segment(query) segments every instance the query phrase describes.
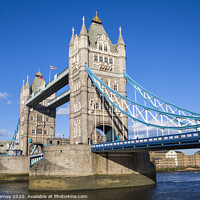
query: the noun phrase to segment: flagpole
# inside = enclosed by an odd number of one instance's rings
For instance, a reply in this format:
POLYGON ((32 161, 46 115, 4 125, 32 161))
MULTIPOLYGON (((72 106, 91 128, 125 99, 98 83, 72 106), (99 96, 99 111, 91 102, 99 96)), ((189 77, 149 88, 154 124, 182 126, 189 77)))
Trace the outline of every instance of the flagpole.
POLYGON ((51 67, 49 70, 49 83, 50 81, 51 71, 51 67))

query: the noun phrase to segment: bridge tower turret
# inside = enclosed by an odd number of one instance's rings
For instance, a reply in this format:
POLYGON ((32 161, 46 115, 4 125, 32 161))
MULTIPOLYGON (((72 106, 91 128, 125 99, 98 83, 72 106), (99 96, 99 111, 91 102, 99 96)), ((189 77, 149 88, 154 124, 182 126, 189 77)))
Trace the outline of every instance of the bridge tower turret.
POLYGON ((38 104, 37 106, 31 107, 26 106, 26 102, 29 97, 39 91, 40 88, 44 86, 45 82, 43 77, 39 70, 39 72, 35 75, 35 77, 30 87, 29 80, 27 76, 27 81, 25 86, 24 87, 24 82, 21 90, 20 97, 20 124, 19 145, 23 155, 29 155, 31 149, 34 144, 36 144, 42 146, 47 143, 46 142, 47 138, 54 137, 55 137, 55 123, 56 109, 52 108, 50 109, 46 107, 48 101, 49 101, 54 98, 55 98, 55 94, 52 95, 38 104))
POLYGON ((127 131, 128 122, 127 117, 123 116, 119 111, 115 110, 113 116, 111 112, 111 107, 96 91, 85 69, 85 62, 90 67, 97 76, 109 86, 120 93, 126 96, 126 81, 122 72, 126 69, 126 56, 125 45, 120 28, 120 33, 117 45, 113 45, 102 25, 101 21, 96 14, 92 21, 90 27, 87 32, 85 25, 85 18, 83 17, 83 23, 79 36, 74 34, 74 28, 72 31, 72 37, 69 46, 69 74, 70 96, 70 140, 72 144, 77 143, 89 144, 91 137, 91 135, 97 133, 97 128, 101 133, 104 132, 103 138, 108 141, 110 132, 115 133, 115 140, 119 136, 120 140, 128 138, 128 129, 127 131))
POLYGON ((27 99, 30 95, 30 91, 29 76, 27 76, 27 80, 25 85, 24 87, 24 82, 23 80, 23 84, 20 95, 20 124, 19 141, 19 146, 23 153, 23 155, 28 155, 28 151, 27 153, 28 147, 28 122, 29 114, 30 110, 29 107, 25 106, 25 103, 27 99))

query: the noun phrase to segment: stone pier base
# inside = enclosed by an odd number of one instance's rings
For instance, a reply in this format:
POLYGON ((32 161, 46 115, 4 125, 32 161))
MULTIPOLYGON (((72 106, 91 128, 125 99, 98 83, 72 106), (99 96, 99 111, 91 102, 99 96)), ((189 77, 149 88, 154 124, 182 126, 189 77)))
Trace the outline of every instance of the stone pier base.
POLYGON ((47 177, 30 177, 29 182, 29 188, 32 190, 63 190, 80 190, 93 189, 112 188, 131 187, 138 186, 151 185, 156 183, 151 179, 146 177, 146 176, 139 174, 130 174, 124 175, 126 174, 122 175, 93 175, 89 176, 71 177, 53 177, 55 176, 47 177))
POLYGON ((156 183, 156 176, 155 167, 150 162, 149 155, 147 152, 115 153, 106 153, 98 154, 92 153, 90 145, 56 145, 54 146, 47 146, 44 150, 44 159, 35 164, 30 170, 29 179, 29 189, 34 190, 75 190, 109 188, 129 187, 138 186, 151 185, 156 183))
POLYGON ((0 181, 13 181, 28 180, 29 178, 30 161, 28 156, 7 156, 3 157, 0 157, 0 181))

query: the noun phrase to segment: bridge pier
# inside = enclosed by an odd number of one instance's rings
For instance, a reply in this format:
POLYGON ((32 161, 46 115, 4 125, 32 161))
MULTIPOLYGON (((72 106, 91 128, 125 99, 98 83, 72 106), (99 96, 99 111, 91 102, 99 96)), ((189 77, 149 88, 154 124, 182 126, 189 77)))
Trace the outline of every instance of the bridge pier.
POLYGON ((156 178, 155 167, 150 162, 149 156, 147 152, 117 153, 110 153, 96 154, 91 152, 91 145, 56 145, 54 146, 48 146, 44 148, 44 158, 30 169, 29 180, 29 189, 34 190, 72 190, 91 189, 110 188, 129 187, 155 184, 156 178))
POLYGON ((13 181, 28 180, 29 171, 30 167, 30 161, 28 156, 3 156, 5 157, 0 157, 0 181, 13 181))

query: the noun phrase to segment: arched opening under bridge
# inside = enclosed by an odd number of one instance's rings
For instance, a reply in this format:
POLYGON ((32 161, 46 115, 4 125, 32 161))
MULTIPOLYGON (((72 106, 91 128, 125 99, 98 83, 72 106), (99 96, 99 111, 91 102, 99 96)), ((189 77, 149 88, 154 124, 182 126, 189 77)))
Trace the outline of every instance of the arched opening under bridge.
POLYGON ((30 146, 29 151, 29 155, 31 155, 43 153, 43 151, 44 145, 39 143, 32 143, 30 146))
POLYGON ((95 133, 95 129, 94 132, 92 135, 92 140, 94 144, 101 143, 116 141, 120 140, 119 139, 119 136, 117 136, 115 129, 108 125, 100 125, 96 127, 96 135, 95 133))

